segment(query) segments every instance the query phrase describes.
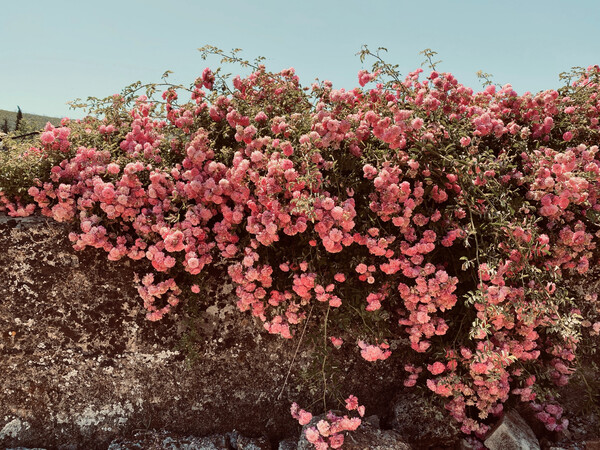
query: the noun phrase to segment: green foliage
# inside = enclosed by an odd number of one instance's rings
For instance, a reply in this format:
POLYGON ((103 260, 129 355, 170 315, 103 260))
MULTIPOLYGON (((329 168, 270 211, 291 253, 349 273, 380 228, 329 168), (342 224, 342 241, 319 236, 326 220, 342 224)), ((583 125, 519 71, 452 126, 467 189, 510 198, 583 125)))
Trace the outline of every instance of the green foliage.
POLYGON ((35 185, 38 179, 47 179, 50 169, 62 160, 62 156, 56 157, 48 157, 37 152, 31 150, 31 143, 26 140, 12 138, 14 132, 2 141, 4 150, 0 152, 0 182, 2 192, 12 197, 23 198, 28 197, 27 191, 29 187, 35 185))
POLYGON ((22 131, 21 128, 21 122, 23 118, 23 115, 21 110, 19 106, 18 108, 18 111, 16 117, 15 127, 15 131, 22 131))

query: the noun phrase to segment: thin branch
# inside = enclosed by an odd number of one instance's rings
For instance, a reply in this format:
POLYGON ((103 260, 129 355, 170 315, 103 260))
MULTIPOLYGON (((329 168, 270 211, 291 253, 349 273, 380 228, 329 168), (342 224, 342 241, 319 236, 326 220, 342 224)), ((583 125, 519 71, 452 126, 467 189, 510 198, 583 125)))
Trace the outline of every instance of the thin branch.
POLYGON ((291 362, 283 384, 280 392, 276 400, 280 400, 292 369, 294 363, 298 353, 304 335, 313 310, 314 304, 312 304, 307 318, 297 346, 291 362))

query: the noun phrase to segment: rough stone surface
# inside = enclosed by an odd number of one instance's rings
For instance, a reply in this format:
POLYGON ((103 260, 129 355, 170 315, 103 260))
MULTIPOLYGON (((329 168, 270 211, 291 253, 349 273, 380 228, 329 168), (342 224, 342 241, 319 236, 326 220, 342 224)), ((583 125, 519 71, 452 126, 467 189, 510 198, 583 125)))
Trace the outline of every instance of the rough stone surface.
POLYGON ((442 444, 450 447, 458 446, 461 435, 458 428, 445 412, 440 410, 412 391, 404 391, 398 395, 393 404, 393 411, 392 428, 396 431, 407 441, 424 448, 442 444))
POLYGON ((45 450, 47 449, 39 448, 35 448, 17 447, 12 447, 14 448, 9 448, 5 450, 45 450))
MULTIPOLYGON (((293 400, 306 408, 312 402, 300 373, 311 359, 311 347, 302 346, 281 396, 281 392, 298 340, 288 341, 266 334, 250 316, 237 311, 231 285, 226 284, 222 273, 214 272, 192 314, 184 304, 160 322, 148 322, 133 283, 134 272, 142 275, 150 271, 144 263, 129 261, 110 262, 102 250, 74 251, 68 239, 69 227, 41 217, 13 219, 0 214, 0 427, 0 448, 104 449, 117 438, 127 439, 139 430, 158 429, 184 436, 231 436, 232 428, 240 431, 240 444, 264 435, 273 449, 290 450, 297 448, 298 439, 279 441, 299 434, 300 428, 288 411, 293 400), (186 359, 190 348, 196 353, 195 364, 186 359), (195 334, 194 344, 183 338, 195 334)), ((386 366, 386 370, 362 360, 350 345, 338 351, 348 370, 338 375, 339 392, 357 395, 369 413, 379 415, 388 432, 372 422, 370 438, 409 443, 416 448, 459 446, 461 434, 448 416, 409 390, 401 388, 402 364, 386 366)), ((560 391, 566 416, 571 421, 571 434, 547 435, 552 443, 568 449, 581 449, 600 438, 600 420, 596 412, 581 414, 591 397, 584 384, 576 379, 560 391)), ((600 290, 600 281, 584 283, 592 292, 600 290)), ((589 382, 598 383, 591 367, 584 374, 589 382)), ((359 433, 350 433, 346 444, 358 439, 359 433)), ((600 268, 591 274, 600 280, 600 268)))
POLYGON ((506 413, 500 421, 496 428, 490 434, 485 441, 485 445, 491 450, 533 450, 540 449, 540 445, 535 435, 532 430, 522 417, 516 411, 512 410, 506 413))
POLYGON ((254 438, 249 438, 240 434, 236 431, 227 434, 231 448, 235 450, 270 450, 271 446, 269 441, 266 437, 254 438))
POLYGON ((108 450, 130 450, 143 449, 158 450, 162 449, 177 450, 270 450, 271 446, 267 438, 248 438, 239 434, 237 431, 225 434, 213 435, 205 437, 183 436, 165 431, 147 431, 145 432, 137 432, 131 439, 116 439, 108 446, 108 450))
POLYGON ((585 450, 600 450, 600 439, 594 439, 596 440, 592 440, 586 441, 585 446, 585 450))
POLYGON ((298 444, 297 440, 290 439, 286 439, 278 443, 278 445, 277 450, 297 450, 298 446, 298 444))
POLYGON ((192 436, 182 436, 163 431, 159 432, 148 431, 150 432, 138 432, 129 439, 117 439, 110 443, 107 450, 139 450, 143 449, 158 450, 164 449, 175 450, 231 450, 228 437, 224 435, 214 435, 200 438, 192 436))
MULTIPOLYGON (((309 404, 304 382, 298 375, 310 359, 311 348, 301 348, 288 381, 279 397, 297 342, 266 334, 248 314, 238 312, 231 294, 232 286, 224 283, 222 274, 216 274, 197 307, 197 321, 189 322, 182 306, 159 322, 147 321, 133 282, 134 273, 145 274, 148 266, 134 261, 108 261, 102 250, 74 251, 68 239, 68 227, 44 218, 13 219, 0 215, 0 377, 0 447, 105 448, 114 438, 131 436, 135 430, 162 429, 185 435, 206 436, 236 429, 245 436, 265 435, 273 442, 298 434, 299 427, 288 411, 291 403, 309 404), (186 359, 187 351, 177 347, 190 332, 196 334, 198 344, 193 345, 197 362, 192 364, 186 359)), ((392 370, 383 372, 363 361, 349 349, 350 369, 340 377, 343 392, 353 393, 363 399, 369 413, 383 414, 389 406, 389 392, 393 392, 399 375, 392 370), (362 377, 352 377, 357 370, 362 377)))

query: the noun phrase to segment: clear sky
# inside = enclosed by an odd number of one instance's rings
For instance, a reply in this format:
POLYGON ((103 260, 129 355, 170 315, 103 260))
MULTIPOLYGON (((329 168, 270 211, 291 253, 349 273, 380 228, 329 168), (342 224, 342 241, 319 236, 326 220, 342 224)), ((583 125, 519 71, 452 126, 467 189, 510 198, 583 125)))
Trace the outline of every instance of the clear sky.
POLYGON ((316 78, 331 80, 336 88, 357 86, 357 70, 371 68, 369 63, 361 64, 356 54, 364 43, 374 49, 380 46, 388 48, 387 61, 399 64, 401 73, 405 74, 420 66, 423 59, 419 52, 427 47, 436 50, 442 62, 438 69, 452 73, 464 84, 480 90, 481 85, 475 74, 479 70, 493 74, 495 83, 511 83, 518 94, 559 87, 558 74, 573 67, 600 64, 600 0, 430 0, 426 1, 384 0, 263 0, 118 0, 29 0, 2 2, 0 6, 0 109, 16 110, 18 104, 24 112, 56 116, 81 117, 81 113, 70 110, 66 103, 74 98, 92 96, 102 97, 118 92, 133 81, 158 82, 164 70, 173 70, 172 81, 190 84, 206 66, 216 67, 219 60, 203 61, 197 49, 207 43, 227 50, 240 46, 248 59, 264 55, 268 69, 275 71, 294 66, 303 84, 308 85, 316 78))

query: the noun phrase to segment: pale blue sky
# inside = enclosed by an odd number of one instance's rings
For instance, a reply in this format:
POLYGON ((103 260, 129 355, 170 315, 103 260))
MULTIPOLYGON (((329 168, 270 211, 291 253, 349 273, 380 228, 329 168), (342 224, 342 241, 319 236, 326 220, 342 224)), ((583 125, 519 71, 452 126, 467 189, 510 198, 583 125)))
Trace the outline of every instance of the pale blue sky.
POLYGON ((93 1, 31 0, 3 2, 0 8, 0 109, 16 110, 18 104, 24 112, 60 116, 79 117, 65 103, 77 97, 105 96, 118 92, 126 85, 138 80, 145 82, 159 81, 164 70, 174 70, 173 81, 190 84, 207 64, 215 68, 219 61, 203 62, 197 49, 207 43, 227 50, 237 47, 243 48, 245 57, 265 56, 270 71, 294 66, 304 85, 310 84, 316 77, 333 81, 335 87, 351 88, 357 85, 356 72, 371 65, 362 66, 356 54, 363 45, 388 47, 387 60, 398 64, 403 75, 420 66, 423 58, 418 52, 431 47, 443 61, 439 70, 452 72, 463 84, 480 89, 475 73, 480 69, 494 75, 494 82, 511 83, 518 93, 558 87, 558 74, 576 65, 600 64, 600 0, 514 0, 492 1, 479 0, 379 1, 332 0, 262 1, 109 0, 93 1))

